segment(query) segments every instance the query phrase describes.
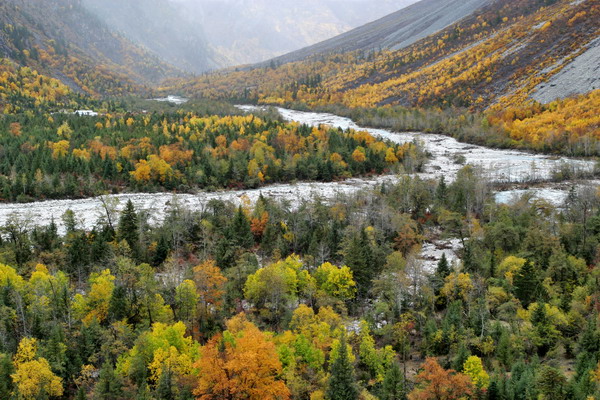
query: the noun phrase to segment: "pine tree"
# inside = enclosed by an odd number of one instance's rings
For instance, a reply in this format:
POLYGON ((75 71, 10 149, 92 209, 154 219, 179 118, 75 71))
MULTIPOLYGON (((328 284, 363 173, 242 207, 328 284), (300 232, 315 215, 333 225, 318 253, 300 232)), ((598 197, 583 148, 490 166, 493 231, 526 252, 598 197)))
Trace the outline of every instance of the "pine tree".
POLYGON ((376 272, 372 261, 373 257, 371 249, 365 230, 363 229, 358 235, 354 233, 345 251, 344 258, 344 263, 352 270, 354 279, 357 283, 358 293, 358 297, 364 297, 369 289, 376 272))
POLYGON ((11 374, 14 373, 14 366, 9 356, 5 354, 0 354, 0 398, 5 399, 11 398, 11 393, 13 390, 13 382, 11 378, 11 374))
POLYGON ((443 206, 447 203, 448 195, 448 188, 445 182, 445 179, 443 175, 440 179, 440 180, 436 189, 435 197, 439 204, 443 206))
POLYGON ((139 238, 138 225, 138 217, 133 204, 129 199, 125 208, 122 212, 120 217, 118 229, 118 236, 119 240, 124 240, 127 242, 134 254, 137 254, 137 250, 139 238))
POLYGON ((380 397, 381 400, 404 400, 406 397, 406 392, 404 378, 402 373, 400 367, 397 362, 393 362, 389 368, 385 376, 382 386, 380 397))
POLYGON ((531 261, 527 260, 521 269, 514 278, 515 295, 522 303, 523 307, 527 308, 531 303, 535 301, 540 294, 541 290, 540 286, 539 275, 537 270, 531 261))
POLYGON ((451 272, 450 266, 446 257, 445 253, 442 253, 442 256, 440 260, 437 265, 436 272, 436 276, 442 280, 443 281, 451 272))
POLYGON ((123 393, 121 380, 120 380, 113 367, 111 362, 107 360, 102 367, 99 374, 99 378, 94 391, 94 399, 101 400, 117 400, 121 398, 123 393))
POLYGON ((159 379, 155 394, 157 399, 166 400, 176 400, 176 395, 174 391, 173 384, 173 372, 168 368, 164 370, 159 379))
POLYGON ((169 254, 170 248, 169 243, 165 236, 166 235, 160 235, 157 245, 153 260, 154 265, 157 266, 161 264, 165 261, 169 254))
POLYGON ((498 384, 494 378, 490 383, 490 384, 487 390, 487 400, 499 400, 502 398, 498 384))
POLYGON ((328 382, 327 395, 328 400, 357 400, 359 393, 354 374, 354 369, 348 357, 347 350, 347 342, 345 333, 342 333, 340 341, 340 351, 338 356, 333 363, 330 371, 331 375, 328 382))
POLYGON ((81 387, 77 390, 76 399, 77 400, 87 400, 87 396, 84 388, 82 387, 81 387))
POLYGON ((114 289, 110 299, 109 306, 109 317, 114 321, 119 321, 127 317, 127 313, 128 305, 126 289, 121 285, 117 285, 114 289))
POLYGON ((229 236, 232 242, 241 247, 245 249, 251 248, 254 244, 254 237, 251 230, 251 226, 241 206, 240 206, 237 211, 231 224, 229 232, 229 236))

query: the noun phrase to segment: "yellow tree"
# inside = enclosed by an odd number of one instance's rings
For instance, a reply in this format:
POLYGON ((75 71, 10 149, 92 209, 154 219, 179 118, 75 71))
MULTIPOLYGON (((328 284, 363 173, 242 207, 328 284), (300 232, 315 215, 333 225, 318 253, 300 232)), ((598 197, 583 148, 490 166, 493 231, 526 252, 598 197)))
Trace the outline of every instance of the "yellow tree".
POLYGON ((54 374, 51 369, 49 362, 44 358, 36 358, 37 347, 37 343, 36 339, 30 338, 23 338, 20 343, 16 354, 13 360, 15 371, 11 376, 16 388, 16 394, 18 399, 29 400, 34 400, 42 398, 62 396, 63 392, 62 379, 54 374))
POLYGON ((101 323, 108 317, 108 313, 110 301, 115 285, 114 284, 115 277, 111 274, 110 270, 106 269, 99 274, 95 273, 91 275, 89 280, 90 288, 86 296, 79 294, 76 295, 74 301, 74 309, 84 323, 88 323, 96 319, 101 323))

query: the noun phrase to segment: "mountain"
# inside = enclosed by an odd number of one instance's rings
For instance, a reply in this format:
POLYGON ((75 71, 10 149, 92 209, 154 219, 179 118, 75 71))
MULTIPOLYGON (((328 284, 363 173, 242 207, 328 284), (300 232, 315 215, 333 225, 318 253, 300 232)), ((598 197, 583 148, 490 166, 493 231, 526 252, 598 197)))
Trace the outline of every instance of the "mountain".
MULTIPOLYGON (((221 67, 260 62, 287 53, 332 37, 414 3, 417 0, 234 0, 170 0, 183 10, 185 16, 197 26, 203 29, 206 40, 213 52, 222 57, 221 67)), ((104 2, 96 2, 87 0, 104 6, 104 2)))
POLYGON ((230 70, 190 81, 171 82, 170 89, 202 97, 234 98, 240 100, 276 104, 300 102, 311 107, 328 104, 340 104, 350 107, 371 107, 385 105, 420 106, 456 106, 480 109, 521 105, 533 97, 547 101, 570 94, 584 93, 598 86, 598 59, 600 4, 593 0, 541 0, 481 1, 481 6, 462 18, 469 11, 456 12, 457 21, 438 31, 409 45, 405 45, 424 33, 409 27, 422 26, 436 0, 424 0, 407 9, 312 48, 316 53, 311 56, 304 50, 246 70, 230 70), (392 30, 387 22, 399 18, 403 11, 414 14, 392 30), (380 44, 384 49, 373 51, 380 44))
POLYGON ((386 49, 397 50, 405 47, 448 26, 469 15, 491 0, 423 0, 377 20, 322 42, 290 53, 274 59, 276 63, 298 61, 311 56, 360 50, 366 51, 371 50, 386 49))
POLYGON ((113 29, 129 39, 133 42, 142 46, 150 51, 162 60, 175 66, 182 70, 196 73, 200 73, 215 69, 226 64, 225 58, 213 51, 207 42, 204 25, 187 14, 181 4, 166 0, 130 0, 126 1, 118 0, 83 0, 82 5, 113 29))
POLYGON ((116 33, 101 21, 86 10, 79 0, 5 0, 0 3, 0 56, 13 61, 19 65, 33 68, 39 72, 58 79, 77 91, 93 95, 121 95, 145 90, 145 87, 168 77, 179 76, 181 72, 159 59, 148 51, 116 33))

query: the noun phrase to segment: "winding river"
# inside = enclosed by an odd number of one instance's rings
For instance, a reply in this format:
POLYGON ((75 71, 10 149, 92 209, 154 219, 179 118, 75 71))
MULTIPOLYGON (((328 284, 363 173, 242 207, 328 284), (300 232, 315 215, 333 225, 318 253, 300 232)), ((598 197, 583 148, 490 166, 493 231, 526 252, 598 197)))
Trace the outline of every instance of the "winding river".
MULTIPOLYGON (((522 182, 530 180, 546 180, 550 178, 553 170, 567 167, 575 170, 592 171, 595 162, 561 157, 551 157, 510 150, 498 150, 459 142, 452 138, 441 135, 417 133, 394 133, 386 130, 361 128, 349 119, 330 114, 297 111, 279 108, 279 112, 286 120, 311 125, 327 124, 336 127, 366 130, 375 136, 399 143, 418 141, 425 150, 432 155, 421 177, 436 179, 444 175, 449 183, 463 165, 455 161, 460 158, 468 163, 481 166, 491 181, 504 182, 522 182)), ((341 182, 318 183, 314 182, 302 182, 294 184, 278 184, 252 190, 201 192, 195 194, 139 193, 110 195, 117 200, 117 209, 121 209, 129 199, 139 209, 149 211, 151 223, 159 222, 175 202, 183 208, 201 210, 210 200, 217 199, 227 200, 237 203, 246 198, 252 201, 263 195, 289 201, 292 208, 304 199, 317 196, 327 199, 339 193, 350 193, 386 182, 396 182, 397 176, 388 175, 369 179, 354 178, 341 182)), ((68 209, 74 211, 81 226, 89 230, 103 213, 101 198, 43 201, 24 204, 0 204, 0 227, 11 218, 32 225, 48 225, 53 218, 62 233, 64 229, 61 217, 68 209)), ((565 189, 559 188, 532 189, 534 196, 545 198, 554 203, 560 203, 566 194, 565 189)), ((510 201, 514 193, 522 194, 527 190, 502 192, 496 195, 499 201, 510 201)), ((252 112, 257 107, 249 106, 239 106, 243 111, 252 112)))

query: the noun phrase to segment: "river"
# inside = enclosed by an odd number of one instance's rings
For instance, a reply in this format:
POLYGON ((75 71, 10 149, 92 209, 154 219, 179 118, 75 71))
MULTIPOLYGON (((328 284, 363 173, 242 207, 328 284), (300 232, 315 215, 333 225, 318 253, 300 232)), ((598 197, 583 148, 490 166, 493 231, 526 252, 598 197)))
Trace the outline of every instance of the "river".
MULTIPOLYGON (((284 119, 310 125, 326 124, 336 127, 366 130, 375 136, 399 143, 418 141, 431 156, 424 172, 419 174, 423 178, 438 179, 443 175, 449 183, 455 178, 457 172, 463 165, 455 161, 460 157, 467 163, 481 166, 490 180, 498 182, 521 182, 531 180, 546 180, 550 178, 553 170, 567 166, 575 170, 592 171, 595 162, 561 157, 551 157, 510 150, 493 149, 464 143, 443 135, 416 133, 395 133, 385 130, 359 127, 350 119, 330 114, 298 111, 278 108, 284 119)), ((175 201, 182 207, 195 210, 202 209, 210 200, 219 199, 239 203, 245 198, 254 201, 261 195, 289 201, 292 207, 315 195, 327 199, 339 193, 350 193, 386 182, 396 182, 397 176, 388 175, 367 179, 355 178, 340 182, 319 183, 315 182, 302 182, 294 184, 277 184, 253 190, 217 191, 174 195, 170 193, 138 193, 109 195, 118 200, 117 209, 121 209, 129 199, 138 209, 149 211, 151 224, 159 222, 175 201)), ((0 227, 13 217, 20 222, 35 225, 48 225, 53 218, 61 231, 65 231, 61 217, 68 209, 74 211, 81 228, 90 229, 103 213, 100 197, 74 200, 55 200, 18 204, 0 204, 0 227)), ((534 191, 534 195, 544 198, 546 194, 550 202, 559 203, 565 195, 565 189, 544 188, 534 191)), ((512 193, 523 194, 524 190, 500 192, 496 198, 501 201, 510 201, 512 193)), ((252 106, 238 106, 249 113, 257 108, 252 106)))

